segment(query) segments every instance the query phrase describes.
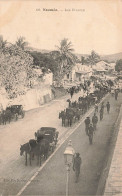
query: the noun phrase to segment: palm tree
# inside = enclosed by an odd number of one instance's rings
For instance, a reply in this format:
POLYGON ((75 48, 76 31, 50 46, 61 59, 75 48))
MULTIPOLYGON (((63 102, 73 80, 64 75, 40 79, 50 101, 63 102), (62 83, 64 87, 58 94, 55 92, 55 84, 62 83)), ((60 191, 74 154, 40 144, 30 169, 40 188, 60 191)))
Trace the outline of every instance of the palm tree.
POLYGON ((0 36, 0 50, 1 52, 5 52, 6 50, 7 44, 7 40, 3 40, 3 36, 1 34, 0 36))
POLYGON ((90 54, 87 59, 86 58, 87 63, 91 65, 95 65, 100 59, 100 57, 96 52, 92 50, 91 52, 91 56, 90 54))
POLYGON ((60 46, 57 46, 58 51, 56 51, 58 55, 57 56, 57 60, 59 63, 59 74, 63 76, 62 77, 71 70, 72 67, 76 61, 76 57, 73 53, 74 49, 72 48, 72 44, 69 40, 68 42, 68 39, 64 38, 62 41, 61 39, 60 46))
POLYGON ((28 42, 26 42, 24 37, 20 36, 17 40, 16 42, 16 46, 17 46, 23 49, 24 50, 27 45, 28 47, 28 42))

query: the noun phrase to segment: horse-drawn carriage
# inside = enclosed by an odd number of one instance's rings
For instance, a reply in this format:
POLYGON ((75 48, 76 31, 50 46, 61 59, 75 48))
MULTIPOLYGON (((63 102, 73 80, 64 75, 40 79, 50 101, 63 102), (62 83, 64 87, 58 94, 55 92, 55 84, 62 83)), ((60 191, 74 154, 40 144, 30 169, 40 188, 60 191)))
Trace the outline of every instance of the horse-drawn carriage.
POLYGON ((25 114, 24 109, 23 111, 23 106, 21 105, 10 105, 12 106, 8 106, 6 109, 7 112, 9 110, 11 113, 11 118, 14 119, 18 120, 19 117, 24 118, 25 114))
POLYGON ((53 153, 55 146, 56 148, 56 145, 58 141, 58 136, 59 132, 56 131, 56 128, 50 127, 42 127, 36 132, 35 133, 35 138, 37 141, 38 142, 39 142, 43 139, 49 140, 48 141, 50 145, 50 149, 53 153))
POLYGON ((25 165, 27 165, 27 155, 29 155, 30 164, 31 166, 31 160, 35 157, 33 156, 37 156, 37 163, 38 165, 40 161, 40 166, 42 158, 47 159, 49 154, 49 151, 51 151, 51 153, 54 151, 54 147, 55 148, 58 141, 58 136, 59 132, 55 130, 57 129, 56 128, 50 127, 42 127, 36 132, 35 133, 35 139, 30 139, 29 142, 25 143, 26 144, 21 145, 20 150, 20 155, 22 156, 24 153, 25 151, 25 165))
POLYGON ((17 121, 19 117, 22 118, 24 118, 25 113, 23 109, 22 105, 13 105, 6 107, 6 110, 1 109, 3 110, 0 111, 0 124, 1 124, 5 125, 8 121, 9 123, 13 120, 16 120, 17 121))

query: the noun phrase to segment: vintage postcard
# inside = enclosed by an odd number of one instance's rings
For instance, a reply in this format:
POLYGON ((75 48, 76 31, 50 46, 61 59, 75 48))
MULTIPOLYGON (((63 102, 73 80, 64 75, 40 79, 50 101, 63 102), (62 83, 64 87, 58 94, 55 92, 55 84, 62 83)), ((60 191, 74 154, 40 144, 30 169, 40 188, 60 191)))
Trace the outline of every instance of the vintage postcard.
POLYGON ((15 195, 66 196, 70 195, 74 196, 79 195, 122 195, 122 174, 121 161, 122 147, 121 143, 122 127, 122 59, 122 0, 29 0, 0 0, 0 196, 15 195))

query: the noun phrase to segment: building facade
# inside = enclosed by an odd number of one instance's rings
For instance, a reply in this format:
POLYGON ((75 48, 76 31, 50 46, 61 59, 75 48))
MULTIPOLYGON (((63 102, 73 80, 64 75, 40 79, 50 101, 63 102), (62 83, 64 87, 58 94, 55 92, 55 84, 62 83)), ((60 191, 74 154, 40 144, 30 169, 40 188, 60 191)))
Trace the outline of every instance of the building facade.
POLYGON ((74 64, 76 65, 72 68, 71 72, 65 75, 64 80, 66 82, 76 82, 74 81, 79 82, 84 82, 84 80, 88 80, 92 75, 92 69, 91 67, 87 65, 83 65, 79 63, 78 64, 74 64))

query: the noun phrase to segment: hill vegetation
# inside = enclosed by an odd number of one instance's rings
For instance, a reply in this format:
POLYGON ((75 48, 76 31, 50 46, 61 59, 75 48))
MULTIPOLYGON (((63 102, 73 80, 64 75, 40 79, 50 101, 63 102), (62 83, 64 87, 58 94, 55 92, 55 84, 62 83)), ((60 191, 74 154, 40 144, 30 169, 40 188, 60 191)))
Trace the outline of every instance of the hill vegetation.
POLYGON ((41 69, 43 73, 44 74, 49 71, 49 68, 52 72, 55 80, 57 84, 61 84, 62 80, 66 74, 70 73, 72 69, 73 66, 77 63, 85 64, 89 65, 93 65, 100 61, 100 60, 104 60, 108 62, 115 62, 122 58, 122 53, 115 54, 111 55, 107 55, 101 56, 94 51, 91 51, 91 54, 76 54, 74 53, 74 49, 71 42, 67 39, 65 38, 61 40, 59 44, 54 51, 42 50, 37 49, 30 47, 29 48, 29 43, 26 41, 24 37, 19 37, 16 41, 15 43, 8 43, 6 39, 5 41, 1 35, 0 38, 0 86, 4 86, 10 98, 13 98, 20 94, 26 92, 22 89, 29 88, 33 87, 29 84, 33 84, 30 82, 34 80, 38 77, 35 72, 33 68, 37 67, 41 69))
POLYGON ((119 53, 108 55, 103 55, 101 56, 101 60, 107 61, 111 63, 111 62, 115 62, 120 59, 122 59, 122 52, 120 53, 119 53))

